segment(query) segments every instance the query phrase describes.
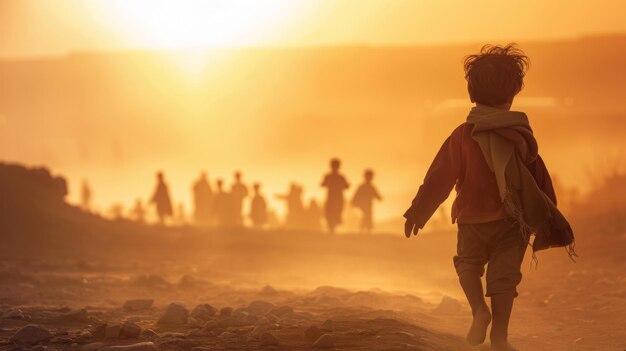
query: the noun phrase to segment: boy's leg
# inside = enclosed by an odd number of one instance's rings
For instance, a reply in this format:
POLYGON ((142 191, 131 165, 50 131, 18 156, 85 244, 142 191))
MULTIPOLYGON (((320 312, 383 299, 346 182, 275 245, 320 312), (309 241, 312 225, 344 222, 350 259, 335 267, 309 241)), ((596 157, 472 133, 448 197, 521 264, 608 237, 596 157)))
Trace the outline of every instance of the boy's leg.
POLYGON ((527 245, 524 241, 518 224, 511 220, 502 221, 498 236, 493 237, 492 248, 487 273, 487 296, 491 297, 491 303, 493 318, 493 323, 490 336, 492 348, 496 350, 511 351, 516 350, 508 342, 508 328, 514 299, 517 295, 516 287, 522 281, 521 266, 527 245))
POLYGON ((491 296, 491 302, 493 318, 493 323, 490 336, 492 349, 500 351, 514 351, 515 349, 508 342, 508 329, 509 321, 512 310, 515 294, 513 291, 508 293, 504 293, 496 294, 491 296))
POLYGON ((467 271, 458 277, 462 288, 471 307, 473 319, 472 324, 466 338, 469 343, 473 346, 478 345, 483 343, 486 337, 487 329, 491 321, 491 315, 485 300, 484 295, 481 277, 480 275, 474 272, 467 271))
POLYGON ((484 266, 487 261, 487 249, 482 241, 475 225, 460 225, 458 233, 457 254, 454 258, 454 263, 459 279, 460 284, 466 296, 472 310, 473 319, 472 324, 467 335, 467 341, 474 346, 483 343, 486 337, 486 332, 491 320, 490 312, 485 300, 481 278, 484 273, 484 266))

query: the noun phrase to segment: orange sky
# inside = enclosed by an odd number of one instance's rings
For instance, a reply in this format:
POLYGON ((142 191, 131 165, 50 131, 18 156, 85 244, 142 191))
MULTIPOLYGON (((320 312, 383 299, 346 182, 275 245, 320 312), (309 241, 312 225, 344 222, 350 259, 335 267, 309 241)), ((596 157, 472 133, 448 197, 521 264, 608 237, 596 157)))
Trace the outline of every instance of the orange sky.
POLYGON ((496 40, 503 41, 572 37, 598 33, 626 32, 626 22, 622 19, 626 10, 626 2, 617 0, 607 1, 560 1, 556 0, 506 1, 476 1, 444 0, 432 1, 336 0, 196 1, 169 1, 147 0, 128 1, 120 0, 0 0, 0 57, 60 54, 68 51, 115 50, 133 48, 151 48, 237 46, 339 44, 343 43, 394 44, 435 43, 496 40))

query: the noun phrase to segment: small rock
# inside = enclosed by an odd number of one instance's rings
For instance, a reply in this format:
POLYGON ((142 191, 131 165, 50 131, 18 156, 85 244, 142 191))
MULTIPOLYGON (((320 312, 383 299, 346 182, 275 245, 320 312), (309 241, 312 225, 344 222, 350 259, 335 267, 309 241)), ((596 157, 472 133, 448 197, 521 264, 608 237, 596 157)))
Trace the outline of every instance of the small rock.
POLYGON ((293 312, 294 312, 292 307, 285 305, 286 306, 282 306, 271 311, 271 315, 272 314, 276 316, 281 317, 293 314, 293 312))
POLYGON ((255 338, 259 338, 263 335, 268 331, 268 328, 265 326, 257 326, 250 332, 249 336, 255 338))
POLYGON ((238 319, 245 318, 251 315, 251 314, 247 309, 243 308, 236 308, 231 314, 231 316, 238 319))
POLYGON ((155 330, 150 329, 146 329, 141 332, 140 336, 145 339, 153 339, 159 337, 159 334, 154 331, 155 330))
POLYGON ((155 301, 151 299, 134 299, 132 300, 128 300, 124 303, 123 308, 125 310, 131 312, 135 312, 150 309, 155 301))
POLYGON ((105 331, 104 338, 107 339, 114 339, 119 337, 120 336, 121 326, 120 324, 114 324, 110 325, 107 325, 105 331))
POLYGON ((96 351, 105 347, 106 345, 105 343, 101 342, 94 342, 96 343, 91 343, 84 345, 80 347, 80 351, 96 351))
POLYGON ((156 351, 157 349, 154 343, 152 342, 141 342, 143 343, 138 343, 129 345, 111 346, 106 347, 100 350, 103 351, 156 351))
POLYGON ((216 311, 211 305, 207 304, 198 304, 194 309, 191 314, 191 316, 197 319, 204 321, 211 319, 216 313, 216 311))
POLYGON ((260 340, 261 340, 261 344, 267 346, 278 346, 280 343, 276 336, 269 332, 266 332, 261 335, 260 340))
POLYGON ((188 320, 188 326, 194 328, 198 328, 202 327, 205 323, 204 321, 197 319, 193 317, 189 317, 188 320))
POLYGON ((187 310, 183 305, 175 303, 171 303, 167 308, 165 312, 158 321, 158 324, 181 325, 187 324, 189 312, 187 310))
POLYGON ((446 315, 451 314, 457 314, 462 312, 463 308, 462 304, 457 300, 448 296, 444 296, 441 301, 439 305, 433 310, 433 313, 446 315))
POLYGON ((257 300, 250 303, 247 308, 247 311, 254 315, 264 315, 271 311, 275 306, 271 303, 264 301, 257 300))
POLYGON ((220 310, 220 317, 227 317, 231 315, 233 311, 233 308, 231 307, 225 307, 220 310))
POLYGON ((263 287, 259 293, 259 295, 268 296, 276 295, 277 293, 277 292, 274 288, 269 285, 266 285, 264 288, 263 287))
POLYGON ((266 317, 264 316, 260 316, 255 323, 256 326, 266 326, 271 324, 270 320, 266 317))
POLYGON ((209 321, 204 324, 203 329, 207 331, 211 331, 219 327, 219 326, 218 322, 214 321, 209 321))
POLYGON ((323 333, 318 327, 314 326, 311 326, 305 330, 305 338, 311 342, 314 342, 320 338, 323 334, 323 333))
POLYGON ((126 321, 122 326, 120 331, 119 332, 119 336, 122 338, 137 338, 141 335, 142 329, 139 325, 131 321, 126 321))
POLYGON ((328 331, 333 331, 334 327, 334 322, 331 320, 326 320, 322 325, 320 328, 323 331, 330 332, 328 331))
POLYGON ((83 340, 92 339, 93 337, 93 336, 92 332, 88 331, 83 331, 78 335, 78 339, 83 340))
POLYGON ((107 326, 106 322, 105 324, 101 324, 92 329, 91 332, 94 338, 104 338, 105 336, 107 326))
POLYGON ((327 334, 324 334, 318 338, 313 344, 312 346, 315 348, 320 349, 327 349, 334 348, 334 341, 331 335, 327 334))
POLYGON ((26 345, 31 345, 36 344, 42 341, 52 338, 52 334, 47 330, 35 325, 26 325, 18 330, 10 339, 9 341, 15 343, 26 345))
POLYGON ((8 311, 1 316, 0 315, 0 319, 24 319, 25 317, 24 313, 22 310, 18 309, 15 309, 8 311))

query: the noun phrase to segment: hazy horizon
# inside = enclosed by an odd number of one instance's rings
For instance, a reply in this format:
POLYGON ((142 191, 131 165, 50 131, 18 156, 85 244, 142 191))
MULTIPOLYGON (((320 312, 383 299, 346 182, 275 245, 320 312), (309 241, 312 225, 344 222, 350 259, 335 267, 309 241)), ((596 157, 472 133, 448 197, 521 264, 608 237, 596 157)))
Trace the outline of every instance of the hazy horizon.
MULTIPOLYGON (((305 201, 312 197, 324 200, 319 184, 331 157, 341 157, 353 191, 365 168, 375 168, 377 183, 386 200, 376 207, 379 220, 399 218, 410 201, 439 146, 455 126, 462 123, 471 104, 467 96, 461 63, 464 56, 481 48, 479 44, 427 46, 340 46, 293 48, 245 48, 207 52, 139 51, 104 53, 78 53, 62 57, 33 60, 0 60, 4 85, 0 99, 1 159, 48 166, 54 172, 68 176, 71 202, 78 202, 80 180, 87 179, 94 188, 94 203, 104 212, 113 203, 123 203, 127 209, 137 197, 146 200, 152 190, 156 170, 163 170, 171 185, 175 203, 182 202, 190 214, 191 184, 202 169, 208 171, 210 179, 223 178, 228 186, 235 170, 242 170, 247 184, 260 180, 273 207, 283 214, 285 204, 272 198, 286 191, 292 180, 305 186, 305 201)), ((626 36, 601 36, 577 40, 519 43, 530 56, 532 64, 524 90, 512 107, 527 111, 539 137, 540 151, 560 185, 585 191, 590 184, 588 169, 605 168, 607 173, 624 152, 612 123, 620 123, 624 110, 619 101, 619 87, 626 73, 618 64, 626 53, 617 49, 625 40, 626 36), (577 72, 580 65, 613 64, 617 67, 611 72, 577 72), (570 140, 554 130, 587 131, 570 140), (574 159, 560 156, 568 149, 576 149, 580 156, 574 159), (560 63, 559 54, 569 59, 560 63), (617 48, 610 55, 606 48, 617 48)))

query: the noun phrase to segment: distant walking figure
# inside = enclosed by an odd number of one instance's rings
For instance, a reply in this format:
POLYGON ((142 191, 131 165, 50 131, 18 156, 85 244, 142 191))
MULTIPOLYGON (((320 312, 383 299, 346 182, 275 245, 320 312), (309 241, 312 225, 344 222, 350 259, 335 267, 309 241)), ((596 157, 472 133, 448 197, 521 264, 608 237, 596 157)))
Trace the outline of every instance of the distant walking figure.
POLYGON ((233 210, 236 211, 234 220, 236 225, 241 226, 243 223, 243 215, 242 217, 243 209, 243 203, 244 199, 249 195, 248 190, 246 186, 242 183, 241 178, 241 172, 236 172, 234 176, 235 180, 231 188, 231 194, 233 202, 233 210))
POLYGON ((373 228, 373 200, 383 200, 376 188, 372 183, 374 172, 368 168, 364 173, 364 183, 358 187, 351 202, 353 206, 359 208, 363 214, 360 229, 365 232, 370 232, 373 228))
POLYGON ((157 172, 157 186, 153 195, 151 201, 156 207, 158 217, 161 224, 164 224, 166 218, 173 216, 173 210, 168 187, 164 181, 164 177, 162 172, 157 172))
POLYGON ((212 206, 212 191, 207 176, 206 172, 202 172, 199 179, 194 183, 193 187, 194 209, 194 222, 199 225, 209 225, 212 213, 211 204, 212 206))
POLYGON ((321 231, 321 222, 323 215, 322 210, 315 199, 311 199, 308 208, 305 209, 305 228, 309 230, 317 231, 321 231))
POLYGON ((131 210, 131 218, 137 222, 142 224, 145 223, 145 212, 141 199, 136 199, 134 207, 131 210))
POLYGON ((254 194, 251 203, 250 214, 250 218, 255 228, 262 228, 266 224, 268 219, 267 206, 266 200, 263 196, 260 191, 260 184, 258 183, 253 184, 254 194))
POLYGON ((304 191, 302 187, 294 183, 290 185, 289 193, 285 195, 276 195, 276 198, 286 201, 287 204, 286 227, 291 228, 302 228, 304 225, 303 221, 304 213, 304 207, 302 197, 303 191, 304 191))
POLYGON ((92 192, 90 186, 84 179, 81 185, 81 206, 84 211, 90 211, 91 207, 91 202, 92 192))
POLYGON ((330 233, 334 233, 336 226, 342 223, 342 214, 344 202, 344 191, 350 186, 344 176, 339 173, 339 170, 341 163, 339 159, 335 158, 330 161, 331 172, 324 177, 321 186, 327 188, 327 195, 325 207, 325 214, 326 220, 330 233))
POLYGON ((216 182, 217 189, 215 195, 214 194, 213 211, 216 219, 217 225, 222 227, 227 226, 232 226, 233 222, 232 205, 231 194, 224 191, 223 185, 223 181, 219 178, 216 182))

